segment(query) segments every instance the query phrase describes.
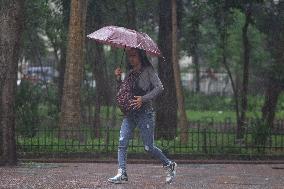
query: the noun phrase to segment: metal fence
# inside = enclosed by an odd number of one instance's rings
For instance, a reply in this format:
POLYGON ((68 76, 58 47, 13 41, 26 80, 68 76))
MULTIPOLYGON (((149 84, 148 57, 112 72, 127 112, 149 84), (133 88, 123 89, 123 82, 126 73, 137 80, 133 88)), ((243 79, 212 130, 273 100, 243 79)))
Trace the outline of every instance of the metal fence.
MULTIPOLYGON (((191 122, 188 128, 188 141, 185 145, 181 143, 180 134, 179 130, 176 131, 176 136, 172 139, 160 139, 156 137, 155 145, 162 149, 166 154, 173 155, 188 155, 197 154, 206 156, 207 155, 264 155, 273 156, 284 155, 284 120, 280 120, 276 121, 273 129, 264 129, 257 125, 255 120, 249 120, 248 126, 245 130, 243 140, 236 140, 236 124, 230 121, 217 122, 213 121, 199 121, 191 122)), ((17 149, 20 154, 50 154, 54 153, 58 154, 95 153, 95 154, 108 153, 116 154, 118 146, 119 128, 103 127, 98 130, 87 127, 71 130, 59 130, 58 128, 50 129, 35 129, 30 133, 22 133, 18 131, 16 135, 17 149), (80 136, 80 139, 70 138, 65 138, 59 137, 59 132, 64 133, 70 136, 80 136)), ((144 148, 143 143, 139 135, 139 130, 135 129, 132 138, 129 142, 128 153, 133 154, 140 154, 144 153, 144 148)))

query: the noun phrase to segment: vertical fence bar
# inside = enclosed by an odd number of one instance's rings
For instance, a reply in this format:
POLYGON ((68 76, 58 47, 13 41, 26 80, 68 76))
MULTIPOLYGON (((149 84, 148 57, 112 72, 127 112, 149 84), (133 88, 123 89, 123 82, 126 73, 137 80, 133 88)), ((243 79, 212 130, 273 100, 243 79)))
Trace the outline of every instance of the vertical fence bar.
MULTIPOLYGON (((176 139, 174 139, 173 142, 173 149, 174 147, 173 152, 176 153, 176 139)), ((176 131, 178 137, 179 136, 181 135, 177 132, 176 131)), ((163 139, 162 138, 162 140, 163 140, 163 139)))
POLYGON ((26 148, 26 138, 27 137, 23 136, 24 147, 26 148))
POLYGON ((100 135, 101 132, 100 131, 101 127, 99 127, 98 130, 98 150, 101 151, 101 133, 100 135))
POLYGON ((281 136, 281 147, 284 148, 284 122, 282 119, 281 123, 282 121, 281 125, 282 125, 281 131, 280 134, 281 132, 280 138, 281 136))
POLYGON ((230 134, 230 126, 229 128, 230 119, 226 118, 225 127, 225 132, 226 130, 225 135, 225 137, 223 133, 222 137, 223 135, 222 140, 222 141, 226 143, 224 144, 223 142, 223 149, 226 150, 227 150, 228 146, 227 147, 228 143, 228 137, 230 134), (227 143, 226 141, 227 138, 227 143))
MULTIPOLYGON (((57 133, 57 152, 59 152, 59 130, 57 133)), ((63 131, 64 131, 64 130, 63 129, 63 131)))
POLYGON ((217 152, 219 151, 217 151, 218 145, 218 130, 221 126, 221 125, 220 121, 215 129, 215 142, 214 151, 217 152))
POLYGON ((95 151, 94 144, 94 136, 93 135, 94 131, 93 127, 90 127, 89 129, 90 133, 91 145, 92 152, 94 149, 95 151))
MULTIPOLYGON (((67 150, 68 149, 67 145, 67 141, 68 140, 64 139, 64 150, 67 150)), ((66 135, 65 131, 64 134, 65 135, 66 135)), ((71 149, 73 149, 72 147, 71 149)), ((73 142, 73 139, 72 140, 73 142)))
MULTIPOLYGON (((192 124, 192 125, 189 129, 191 129, 191 147, 193 153, 194 151, 194 147, 193 142, 194 144, 193 134, 194 128, 193 128, 195 124, 192 124)), ((189 130, 189 131, 190 131, 190 130, 189 130)))
POLYGON ((33 140, 33 138, 34 137, 30 136, 30 151, 32 151, 32 147, 33 143, 32 144, 33 140))
POLYGON ((223 124, 222 124, 220 128, 221 130, 221 153, 224 153, 224 133, 228 132, 226 130, 226 124, 227 120, 225 119, 223 124))
POLYGON ((77 132, 77 133, 73 135, 75 135, 78 142, 78 149, 80 152, 81 142, 81 138, 80 140, 81 136, 81 132, 82 128, 81 125, 77 128, 75 128, 75 132, 77 132))
POLYGON ((46 134, 47 136, 46 127, 44 127, 44 150, 48 149, 47 148, 46 141, 46 136, 47 138, 46 134))
POLYGON ((200 136, 199 138, 200 130, 200 122, 198 119, 198 123, 197 134, 197 145, 198 153, 200 150, 199 140, 200 136))
MULTIPOLYGON (((178 133, 179 139, 178 146, 178 150, 180 154, 181 152, 182 147, 181 138, 181 131, 178 127, 177 130, 176 134, 177 133, 178 133)), ((168 141, 169 141, 169 140, 168 139, 168 141)), ((169 146, 169 145, 168 144, 168 146, 169 146)), ((174 151, 175 151, 175 150, 174 149, 174 151)))
POLYGON ((203 147, 202 145, 203 149, 203 151, 206 155, 207 153, 207 146, 206 133, 206 128, 204 128, 202 129, 203 141, 203 147))
POLYGON ((39 134, 39 129, 37 129, 39 128, 35 129, 36 133, 37 137, 36 135, 37 141, 36 149, 38 153, 39 152, 39 148, 40 142, 39 143, 40 139, 39 134))
POLYGON ((52 151, 53 153, 53 143, 54 139, 53 141, 54 137, 54 131, 57 131, 55 130, 57 129, 53 130, 50 132, 51 143, 50 143, 52 151))
POLYGON ((106 134, 107 135, 106 144, 106 148, 107 154, 109 151, 109 141, 110 135, 110 131, 109 127, 110 127, 108 123, 106 134))
POLYGON ((280 133, 280 137, 281 143, 280 144, 282 148, 281 151, 284 152, 283 147, 284 149, 284 120, 281 120, 281 131, 278 133, 280 133))

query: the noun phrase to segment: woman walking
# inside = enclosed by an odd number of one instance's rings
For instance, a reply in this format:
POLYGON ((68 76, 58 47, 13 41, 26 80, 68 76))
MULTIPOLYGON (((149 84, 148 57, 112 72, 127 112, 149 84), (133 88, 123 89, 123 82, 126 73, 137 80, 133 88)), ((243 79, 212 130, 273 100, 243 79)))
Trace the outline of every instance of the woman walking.
POLYGON ((163 166, 167 171, 166 182, 171 183, 175 177, 177 164, 166 157, 159 148, 154 145, 154 140, 155 114, 152 103, 153 99, 163 91, 163 86, 158 76, 146 55, 145 51, 134 48, 126 50, 131 69, 127 74, 123 82, 121 79, 122 70, 118 67, 115 71, 116 79, 118 83, 119 89, 117 97, 117 101, 122 104, 121 107, 124 117, 121 127, 120 132, 118 151, 118 173, 113 177, 108 179, 109 182, 116 183, 122 183, 128 181, 126 165, 128 143, 136 126, 139 128, 141 137, 143 141, 145 151, 152 155, 156 158, 160 160, 163 166), (125 96, 134 95, 134 98, 131 100, 125 100, 125 96), (127 106, 128 101, 131 103, 127 106))

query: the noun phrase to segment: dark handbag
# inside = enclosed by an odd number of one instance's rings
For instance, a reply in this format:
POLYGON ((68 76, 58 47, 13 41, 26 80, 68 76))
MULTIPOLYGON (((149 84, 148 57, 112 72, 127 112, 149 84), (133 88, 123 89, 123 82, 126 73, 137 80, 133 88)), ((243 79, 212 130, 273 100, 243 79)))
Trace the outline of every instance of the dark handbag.
POLYGON ((142 72, 136 72, 132 71, 128 76, 128 77, 123 80, 116 95, 116 98, 117 104, 122 112, 126 115, 128 114, 132 111, 134 111, 133 107, 131 105, 131 100, 133 100, 135 95, 135 91, 134 90, 136 81, 139 77, 141 73, 142 72))

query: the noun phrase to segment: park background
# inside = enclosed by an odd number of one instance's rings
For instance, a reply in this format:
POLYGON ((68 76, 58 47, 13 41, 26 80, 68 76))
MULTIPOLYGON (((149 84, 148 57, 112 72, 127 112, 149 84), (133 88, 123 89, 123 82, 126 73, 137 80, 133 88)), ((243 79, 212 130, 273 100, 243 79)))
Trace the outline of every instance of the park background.
MULTIPOLYGON (((156 111, 156 124, 155 135, 156 143, 167 155, 177 158, 187 159, 195 156, 199 158, 209 158, 216 157, 224 159, 238 158, 253 159, 267 159, 283 158, 284 152, 284 30, 284 2, 280 0, 160 0, 46 0, 5 0, 1 2, 0 25, 1 53, 0 64, 1 126, 0 135, 0 150, 1 164, 15 164, 18 159, 53 158, 80 158, 99 159, 116 156, 119 132, 122 116, 115 102, 116 84, 113 72, 121 61, 123 50, 102 45, 86 38, 86 35, 104 26, 115 25, 133 29, 146 33, 156 41, 165 58, 149 57, 159 75, 165 89, 163 93, 155 103, 156 111)), ((144 146, 136 130, 128 150, 135 158, 144 157, 144 146)), ((124 57, 124 68, 128 62, 124 57)))

